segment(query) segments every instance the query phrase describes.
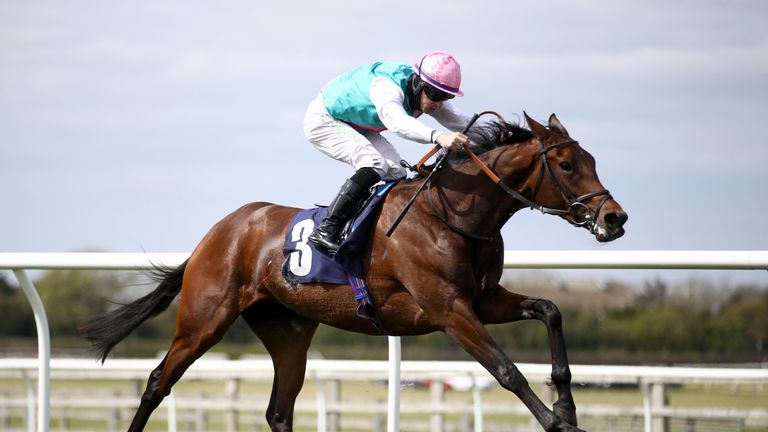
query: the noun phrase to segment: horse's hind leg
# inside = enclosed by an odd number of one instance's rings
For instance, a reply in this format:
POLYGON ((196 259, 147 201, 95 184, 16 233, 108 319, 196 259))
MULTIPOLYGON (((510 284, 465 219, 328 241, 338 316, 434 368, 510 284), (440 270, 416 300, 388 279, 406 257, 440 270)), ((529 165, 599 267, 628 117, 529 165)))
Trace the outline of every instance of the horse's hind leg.
POLYGON ((251 328, 262 341, 271 356, 275 372, 270 400, 266 415, 267 421, 273 432, 288 432, 292 431, 293 418, 295 401, 304 383, 307 355, 310 344, 318 323, 299 316, 280 305, 269 303, 261 303, 253 306, 245 310, 242 315, 251 328))
POLYGON ((558 392, 558 400, 553 404, 554 411, 559 417, 573 425, 577 425, 576 409, 571 390, 571 376, 562 327, 562 316, 556 305, 548 300, 530 297, 510 292, 499 285, 494 292, 477 303, 475 309, 483 323, 502 323, 528 319, 537 319, 543 322, 547 328, 550 345, 552 369, 551 375, 552 383, 558 392))
POLYGON ((188 267, 184 275, 184 287, 177 317, 176 333, 168 352, 157 368, 150 375, 146 389, 141 399, 140 405, 128 430, 133 431, 142 431, 151 414, 170 392, 172 386, 176 383, 191 364, 221 339, 238 315, 237 302, 231 298, 233 290, 228 289, 225 283, 216 286, 211 279, 194 278, 194 271, 188 267))

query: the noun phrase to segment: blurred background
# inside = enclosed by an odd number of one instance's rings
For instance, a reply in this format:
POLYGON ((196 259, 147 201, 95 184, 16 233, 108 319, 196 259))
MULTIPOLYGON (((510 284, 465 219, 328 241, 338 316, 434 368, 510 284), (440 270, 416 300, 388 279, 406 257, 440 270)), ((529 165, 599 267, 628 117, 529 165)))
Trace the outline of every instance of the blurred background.
MULTIPOLYGON (((462 65, 464 97, 455 102, 467 114, 490 109, 519 122, 523 111, 543 122, 555 112, 574 138, 595 157, 602 182, 630 215, 626 236, 610 244, 598 244, 591 235, 552 217, 521 210, 503 229, 506 250, 686 250, 767 250, 768 147, 762 127, 768 112, 768 3, 759 0, 513 1, 263 2, 145 1, 119 2, 2 0, 0 10, 0 252, 190 252, 212 224, 246 202, 269 201, 304 208, 329 201, 352 169, 320 154, 306 142, 301 129, 305 108, 325 82, 355 66, 379 60, 413 62, 432 49, 452 52, 462 65)), ((768 330, 768 275, 763 271, 515 271, 505 271, 504 284, 513 290, 554 300, 563 311, 571 362, 597 364, 674 364, 765 365, 768 330)), ((87 356, 87 345, 73 331, 82 318, 134 298, 152 288, 144 276, 133 273, 53 271, 34 273, 34 280, 48 309, 54 356, 87 356)), ((12 274, 0 271, 0 356, 35 356, 36 339, 32 313, 12 274)), ((493 334, 515 361, 547 363, 550 359, 544 326, 534 321, 490 328, 493 334)), ((320 327, 312 355, 328 358, 385 359, 385 340, 320 327)), ((152 357, 168 347, 175 314, 167 313, 148 323, 115 350, 119 357, 152 357)), ((466 360, 467 356, 442 334, 404 339, 404 359, 466 360)), ((265 352, 246 327, 239 322, 214 350, 230 358, 265 352)), ((729 386, 733 398, 720 406, 765 407, 764 388, 729 386)), ((386 135, 412 163, 430 148, 386 135)), ((684 406, 697 396, 721 401, 700 387, 685 387, 684 406)), ((613 393, 595 402, 622 398, 613 393)))
MULTIPOLYGON (((395 2, 353 5, 340 1, 257 4, 239 0, 216 5, 198 1, 132 2, 127 4, 11 0, 0 3, 0 189, 4 202, 0 216, 0 252, 94 251, 131 252, 191 251, 210 226, 245 202, 265 200, 303 208, 329 201, 352 169, 321 154, 306 143, 301 128, 305 107, 325 82, 355 66, 378 60, 413 62, 429 50, 451 51, 462 64, 464 97, 455 102, 466 114, 492 108, 517 121, 523 110, 543 122, 555 111, 574 137, 595 156, 602 182, 630 214, 626 236, 610 244, 599 244, 585 231, 532 211, 519 211, 503 229, 506 249, 674 249, 735 250, 766 249, 768 227, 765 223, 768 150, 761 127, 768 112, 768 5, 761 1, 524 2, 395 2)), ((718 316, 735 304, 764 311, 768 275, 761 271, 551 271, 507 271, 506 284, 517 291, 550 297, 576 312, 585 327, 611 319, 611 311, 632 309, 644 314, 657 310, 691 325, 700 321, 675 312, 675 304, 690 313, 718 316)), ((746 332, 738 350, 752 359, 762 359, 767 326, 764 318, 746 332)), ((700 351, 691 359, 724 356, 723 346, 669 341, 669 349, 700 351)), ((387 134, 408 161, 415 161, 430 148, 387 134)), ((611 349, 608 335, 596 336, 595 341, 579 340, 574 346, 611 349)), ((665 338, 674 336, 656 317, 647 319, 665 338)), ((3 279, 13 293, 14 278, 5 272, 3 279)), ((41 286, 56 275, 40 274, 41 286)), ((717 334, 701 329, 705 341, 717 334)), ((684 340, 693 330, 682 328, 684 340)))

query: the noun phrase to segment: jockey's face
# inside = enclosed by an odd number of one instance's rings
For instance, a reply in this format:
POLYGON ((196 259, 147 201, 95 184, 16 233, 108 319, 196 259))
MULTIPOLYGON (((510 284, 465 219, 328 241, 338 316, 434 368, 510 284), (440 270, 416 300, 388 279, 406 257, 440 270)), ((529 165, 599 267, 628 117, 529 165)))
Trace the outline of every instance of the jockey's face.
POLYGON ((420 103, 421 111, 426 114, 430 114, 438 109, 443 105, 443 101, 434 101, 428 97, 426 92, 422 90, 420 97, 420 103))

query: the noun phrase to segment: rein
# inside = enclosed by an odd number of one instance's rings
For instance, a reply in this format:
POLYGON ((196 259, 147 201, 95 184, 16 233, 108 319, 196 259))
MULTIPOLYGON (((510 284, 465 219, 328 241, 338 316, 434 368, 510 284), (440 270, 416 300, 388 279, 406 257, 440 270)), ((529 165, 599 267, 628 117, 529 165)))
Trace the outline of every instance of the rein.
MULTIPOLYGON (((528 207, 549 215, 564 216, 573 214, 573 219, 570 223, 575 226, 586 227, 590 232, 594 233, 597 227, 596 221, 603 206, 611 196, 609 191, 604 189, 587 193, 572 199, 573 195, 566 193, 551 168, 547 155, 550 150, 570 145, 578 145, 578 141, 568 140, 544 147, 542 140, 538 139, 539 152, 542 168, 539 173, 531 200, 507 185, 466 145, 462 146, 473 161, 487 176, 505 192, 528 207), (549 208, 538 204, 534 201, 543 182, 545 172, 549 175, 568 208, 564 209, 549 208), (597 196, 604 196, 594 212, 585 202, 597 196), (583 213, 583 220, 577 220, 578 215, 583 213)), ((430 195, 428 194, 428 200, 433 210, 433 215, 455 231, 470 238, 487 241, 493 238, 469 233, 448 221, 434 212, 435 208, 430 195)), ((416 164, 416 168, 422 175, 427 174, 422 165, 433 155, 439 151, 441 147, 437 145, 416 164)), ((493 114, 501 120, 502 124, 506 124, 504 118, 499 114, 493 111, 485 111, 474 116, 472 120, 465 130, 468 130, 479 117, 488 114, 493 114)), ((438 163, 428 177, 440 168, 442 164, 438 163)))
MULTIPOLYGON (((413 204, 420 193, 429 184, 432 177, 439 169, 450 152, 445 152, 437 162, 434 169, 427 174, 421 167, 425 161, 439 150, 441 146, 437 145, 421 159, 417 165, 417 169, 427 177, 422 183, 419 188, 394 221, 386 233, 386 237, 390 237, 405 215, 413 204)), ((482 113, 480 114, 475 114, 462 132, 466 134, 471 126, 472 126, 482 113)))

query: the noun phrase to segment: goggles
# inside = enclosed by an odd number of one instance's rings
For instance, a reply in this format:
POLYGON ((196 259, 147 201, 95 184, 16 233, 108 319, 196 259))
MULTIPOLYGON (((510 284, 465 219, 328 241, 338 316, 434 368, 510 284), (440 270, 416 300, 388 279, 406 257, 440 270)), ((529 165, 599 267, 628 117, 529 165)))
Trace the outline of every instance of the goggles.
POLYGON ((429 99, 435 102, 440 102, 451 99, 455 97, 453 94, 450 94, 429 85, 425 83, 424 87, 424 91, 429 99))

